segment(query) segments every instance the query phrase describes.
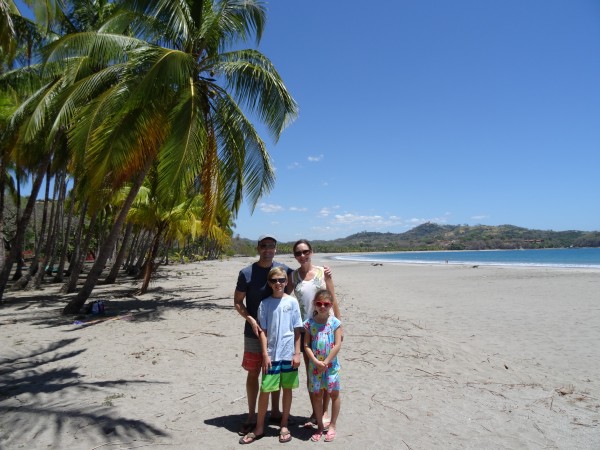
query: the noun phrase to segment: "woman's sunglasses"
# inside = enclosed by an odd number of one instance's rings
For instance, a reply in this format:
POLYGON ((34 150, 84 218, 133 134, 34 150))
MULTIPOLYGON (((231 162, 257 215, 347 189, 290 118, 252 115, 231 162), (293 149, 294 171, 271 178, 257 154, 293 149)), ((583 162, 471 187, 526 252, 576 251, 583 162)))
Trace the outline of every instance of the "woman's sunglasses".
POLYGON ((307 250, 309 249, 305 250, 299 251, 294 251, 294 255, 295 257, 306 256, 311 253, 311 250, 307 250))
POLYGON ((318 307, 323 307, 327 308, 331 306, 333 304, 329 302, 324 302, 318 301, 314 304, 318 307))
POLYGON ((278 283, 283 284, 288 280, 285 278, 271 278, 273 279, 269 279, 269 282, 273 284, 278 283))

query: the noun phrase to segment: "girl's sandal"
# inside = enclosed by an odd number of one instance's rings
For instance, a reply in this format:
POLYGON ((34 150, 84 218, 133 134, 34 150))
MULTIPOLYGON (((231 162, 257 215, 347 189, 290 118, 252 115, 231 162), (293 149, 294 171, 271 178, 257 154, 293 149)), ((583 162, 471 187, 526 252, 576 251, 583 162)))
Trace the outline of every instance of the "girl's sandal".
POLYGON ((312 442, 316 442, 320 441, 321 437, 322 437, 323 433, 322 431, 318 431, 311 436, 311 440, 312 442))
POLYGON ((325 437, 324 441, 327 442, 331 442, 335 439, 336 435, 336 433, 335 429, 328 431, 325 437))

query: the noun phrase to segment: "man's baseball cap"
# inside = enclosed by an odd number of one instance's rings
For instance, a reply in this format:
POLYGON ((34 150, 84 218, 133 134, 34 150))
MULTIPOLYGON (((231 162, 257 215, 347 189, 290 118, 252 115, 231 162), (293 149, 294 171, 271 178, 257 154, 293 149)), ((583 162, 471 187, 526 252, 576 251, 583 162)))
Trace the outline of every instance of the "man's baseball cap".
POLYGON ((259 243, 265 239, 271 239, 277 242, 277 240, 275 236, 271 234, 266 234, 259 236, 258 241, 258 243, 259 243))

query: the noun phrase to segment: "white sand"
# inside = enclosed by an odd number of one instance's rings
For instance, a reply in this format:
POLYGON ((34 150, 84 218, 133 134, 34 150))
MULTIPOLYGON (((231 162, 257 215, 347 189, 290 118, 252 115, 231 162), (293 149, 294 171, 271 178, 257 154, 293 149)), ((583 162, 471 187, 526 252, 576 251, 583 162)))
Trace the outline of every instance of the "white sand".
MULTIPOLYGON (((294 391, 292 441, 286 449, 318 445, 340 448, 471 449, 600 449, 600 271, 439 265, 383 265, 331 260, 316 254, 313 262, 332 266, 346 334, 341 352, 343 390, 336 442, 311 444, 309 431, 298 428, 310 411, 306 390, 294 391)), ((0 309, 0 422, 0 449, 239 448, 237 431, 246 412, 245 373, 241 367, 243 319, 234 311, 232 297, 238 270, 255 259, 235 258, 227 261, 163 267, 149 294, 134 298, 135 285, 128 280, 95 290, 94 297, 108 299, 106 319, 84 326, 58 315, 67 298, 56 296, 57 285, 35 293, 9 293, 0 309)), ((251 445, 255 448, 279 448, 276 425, 270 426, 267 437, 251 445)), ((277 258, 295 268, 293 257, 277 258)))

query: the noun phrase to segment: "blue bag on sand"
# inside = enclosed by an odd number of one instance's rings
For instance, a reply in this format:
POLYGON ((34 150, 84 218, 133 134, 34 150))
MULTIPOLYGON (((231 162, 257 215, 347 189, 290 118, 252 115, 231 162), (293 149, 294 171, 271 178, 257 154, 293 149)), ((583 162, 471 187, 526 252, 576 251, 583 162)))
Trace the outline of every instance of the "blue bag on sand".
POLYGON ((91 313, 94 315, 103 315, 105 311, 105 308, 104 301, 100 300, 96 301, 95 300, 92 304, 91 313))

